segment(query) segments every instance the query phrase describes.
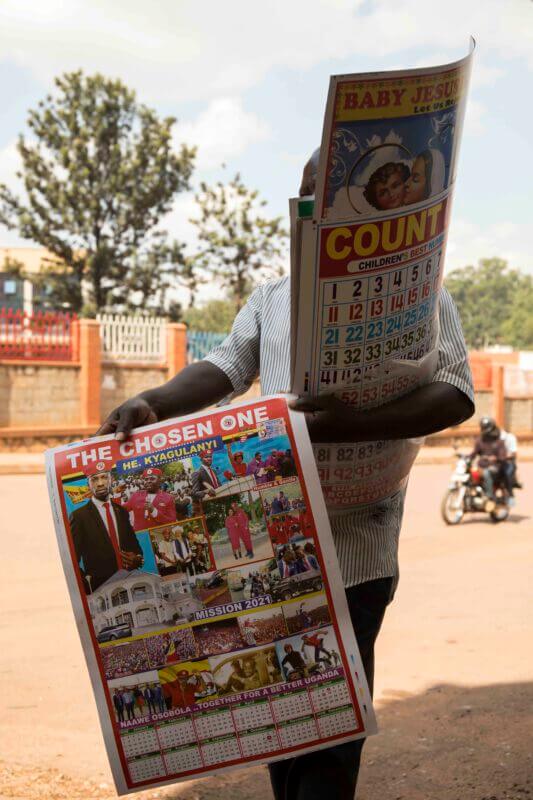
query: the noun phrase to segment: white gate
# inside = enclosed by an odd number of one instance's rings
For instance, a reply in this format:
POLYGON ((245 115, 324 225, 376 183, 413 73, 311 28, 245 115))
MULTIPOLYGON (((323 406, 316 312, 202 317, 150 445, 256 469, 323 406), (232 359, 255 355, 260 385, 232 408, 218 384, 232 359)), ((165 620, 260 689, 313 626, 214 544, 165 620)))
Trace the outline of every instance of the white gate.
POLYGON ((97 316, 100 327, 103 357, 107 360, 148 362, 162 363, 166 361, 166 338, 167 322, 165 318, 136 315, 129 316, 125 315, 101 314, 97 316))

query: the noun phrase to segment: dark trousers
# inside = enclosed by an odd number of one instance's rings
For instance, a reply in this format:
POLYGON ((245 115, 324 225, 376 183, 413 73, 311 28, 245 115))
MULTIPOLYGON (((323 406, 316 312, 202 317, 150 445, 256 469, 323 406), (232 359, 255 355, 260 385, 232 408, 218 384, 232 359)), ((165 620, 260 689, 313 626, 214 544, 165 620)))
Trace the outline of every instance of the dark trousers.
MULTIPOLYGON (((275 800, 353 800, 355 793, 364 739, 277 762, 268 766, 275 800)), ((374 645, 381 626, 387 605, 392 600, 394 581, 392 577, 366 582, 346 590, 349 610, 362 660, 371 692, 373 691, 374 668, 374 645)))
POLYGON ((516 484, 516 463, 511 460, 507 460, 502 463, 501 470, 502 477, 503 481, 505 487, 508 492, 509 496, 513 496, 513 491, 516 484))

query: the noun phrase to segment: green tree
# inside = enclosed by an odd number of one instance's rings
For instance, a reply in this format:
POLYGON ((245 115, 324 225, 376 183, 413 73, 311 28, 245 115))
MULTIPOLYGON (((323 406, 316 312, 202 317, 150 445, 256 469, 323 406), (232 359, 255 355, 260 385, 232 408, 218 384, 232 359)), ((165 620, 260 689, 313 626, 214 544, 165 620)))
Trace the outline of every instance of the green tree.
POLYGON ((470 348, 479 348, 499 344, 523 348, 533 347, 533 321, 531 315, 533 304, 533 282, 531 276, 510 268, 505 260, 497 258, 479 260, 478 266, 468 266, 454 271, 447 276, 446 285, 456 302, 460 315, 466 342, 470 348))
POLYGON ((182 316, 182 321, 186 323, 191 330, 220 333, 228 333, 230 330, 237 311, 236 305, 233 301, 220 299, 221 300, 211 300, 202 305, 187 309, 182 316))
POLYGON ((515 293, 513 301, 513 305, 508 318, 502 323, 501 333, 503 341, 518 349, 533 349, 533 281, 531 276, 521 276, 522 280, 520 286, 515 293))
POLYGON ((195 259, 195 269, 204 273, 221 287, 235 303, 237 310, 241 307, 259 279, 283 274, 283 268, 287 250, 288 234, 282 223, 282 217, 265 218, 261 212, 267 202, 259 197, 258 191, 247 189, 238 173, 228 184, 218 183, 211 187, 201 182, 200 191, 196 196, 200 216, 190 221, 196 226, 201 249, 195 259))
POLYGON ((0 185, 0 221, 46 248, 64 264, 64 275, 58 274, 56 264, 50 273, 50 293, 56 303, 81 312, 85 294, 89 294, 85 312, 150 306, 149 298, 155 298, 154 307, 159 308, 168 280, 168 271, 156 269, 158 261, 169 256, 164 244, 165 235, 157 227, 163 214, 169 211, 176 193, 188 188, 195 152, 183 145, 177 154, 172 149, 173 118, 159 119, 154 111, 136 101, 136 94, 119 81, 99 75, 87 76, 78 70, 55 79, 56 94, 47 96, 28 116, 30 139, 20 135, 18 146, 23 165, 18 176, 23 180, 24 196, 20 198, 5 185, 0 185))
POLYGON ((190 255, 186 253, 185 244, 175 241, 168 247, 168 267, 171 271, 174 281, 185 288, 189 293, 189 303, 188 308, 192 310, 195 307, 197 295, 202 285, 208 282, 208 278, 203 270, 198 255, 190 255))

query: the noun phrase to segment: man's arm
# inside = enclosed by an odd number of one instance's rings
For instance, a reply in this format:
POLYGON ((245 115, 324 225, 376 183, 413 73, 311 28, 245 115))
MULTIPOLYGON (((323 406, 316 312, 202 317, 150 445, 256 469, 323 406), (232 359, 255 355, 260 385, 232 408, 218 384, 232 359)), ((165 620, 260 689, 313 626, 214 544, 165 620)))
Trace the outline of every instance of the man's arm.
MULTIPOLYGON (((309 421, 311 439, 316 442, 329 441, 333 442, 412 438, 422 437, 462 422, 471 417, 475 410, 473 388, 466 347, 457 310, 453 301, 446 289, 442 287, 439 300, 439 317, 440 327, 437 368, 431 384, 416 389, 407 395, 377 408, 361 411, 354 411, 330 397, 310 401, 320 410, 309 421)), ((305 411, 305 400, 296 403, 295 407, 305 411)))
MULTIPOLYGON (((382 406, 364 411, 355 411, 332 396, 325 396, 312 401, 313 406, 319 410, 307 416, 308 428, 312 442, 374 441, 380 439, 397 439, 423 437, 453 425, 457 425, 469 418, 474 412, 474 406, 470 399, 453 385, 443 382, 436 382, 420 387, 407 395, 382 406)), ((297 410, 306 410, 308 405, 303 398, 292 405, 297 410)))
POLYGON ((187 366, 173 378, 163 385, 143 392, 127 401, 112 411, 97 433, 99 435, 115 433, 118 440, 125 440, 133 428, 152 423, 171 417, 189 414, 216 403, 232 392, 232 383, 224 371, 208 361, 200 361, 187 366))
POLYGON ((204 360, 187 366, 171 380, 159 387, 146 391, 127 401, 112 412, 97 433, 101 435, 115 433, 118 440, 126 440, 132 428, 153 423, 171 417, 193 413, 218 402, 233 392, 238 395, 245 392, 259 372, 259 349, 262 301, 262 290, 260 286, 253 293, 234 321, 231 332, 221 344, 209 353, 204 360))

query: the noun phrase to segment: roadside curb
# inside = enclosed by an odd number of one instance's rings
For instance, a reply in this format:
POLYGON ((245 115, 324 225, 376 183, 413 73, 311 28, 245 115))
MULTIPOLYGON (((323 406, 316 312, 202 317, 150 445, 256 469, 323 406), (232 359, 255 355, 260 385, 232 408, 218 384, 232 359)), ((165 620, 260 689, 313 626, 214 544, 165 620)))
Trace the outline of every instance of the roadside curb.
POLYGON ((45 468, 44 464, 36 463, 34 464, 30 463, 26 464, 14 463, 0 463, 0 476, 5 475, 17 475, 40 474, 45 474, 45 468))

